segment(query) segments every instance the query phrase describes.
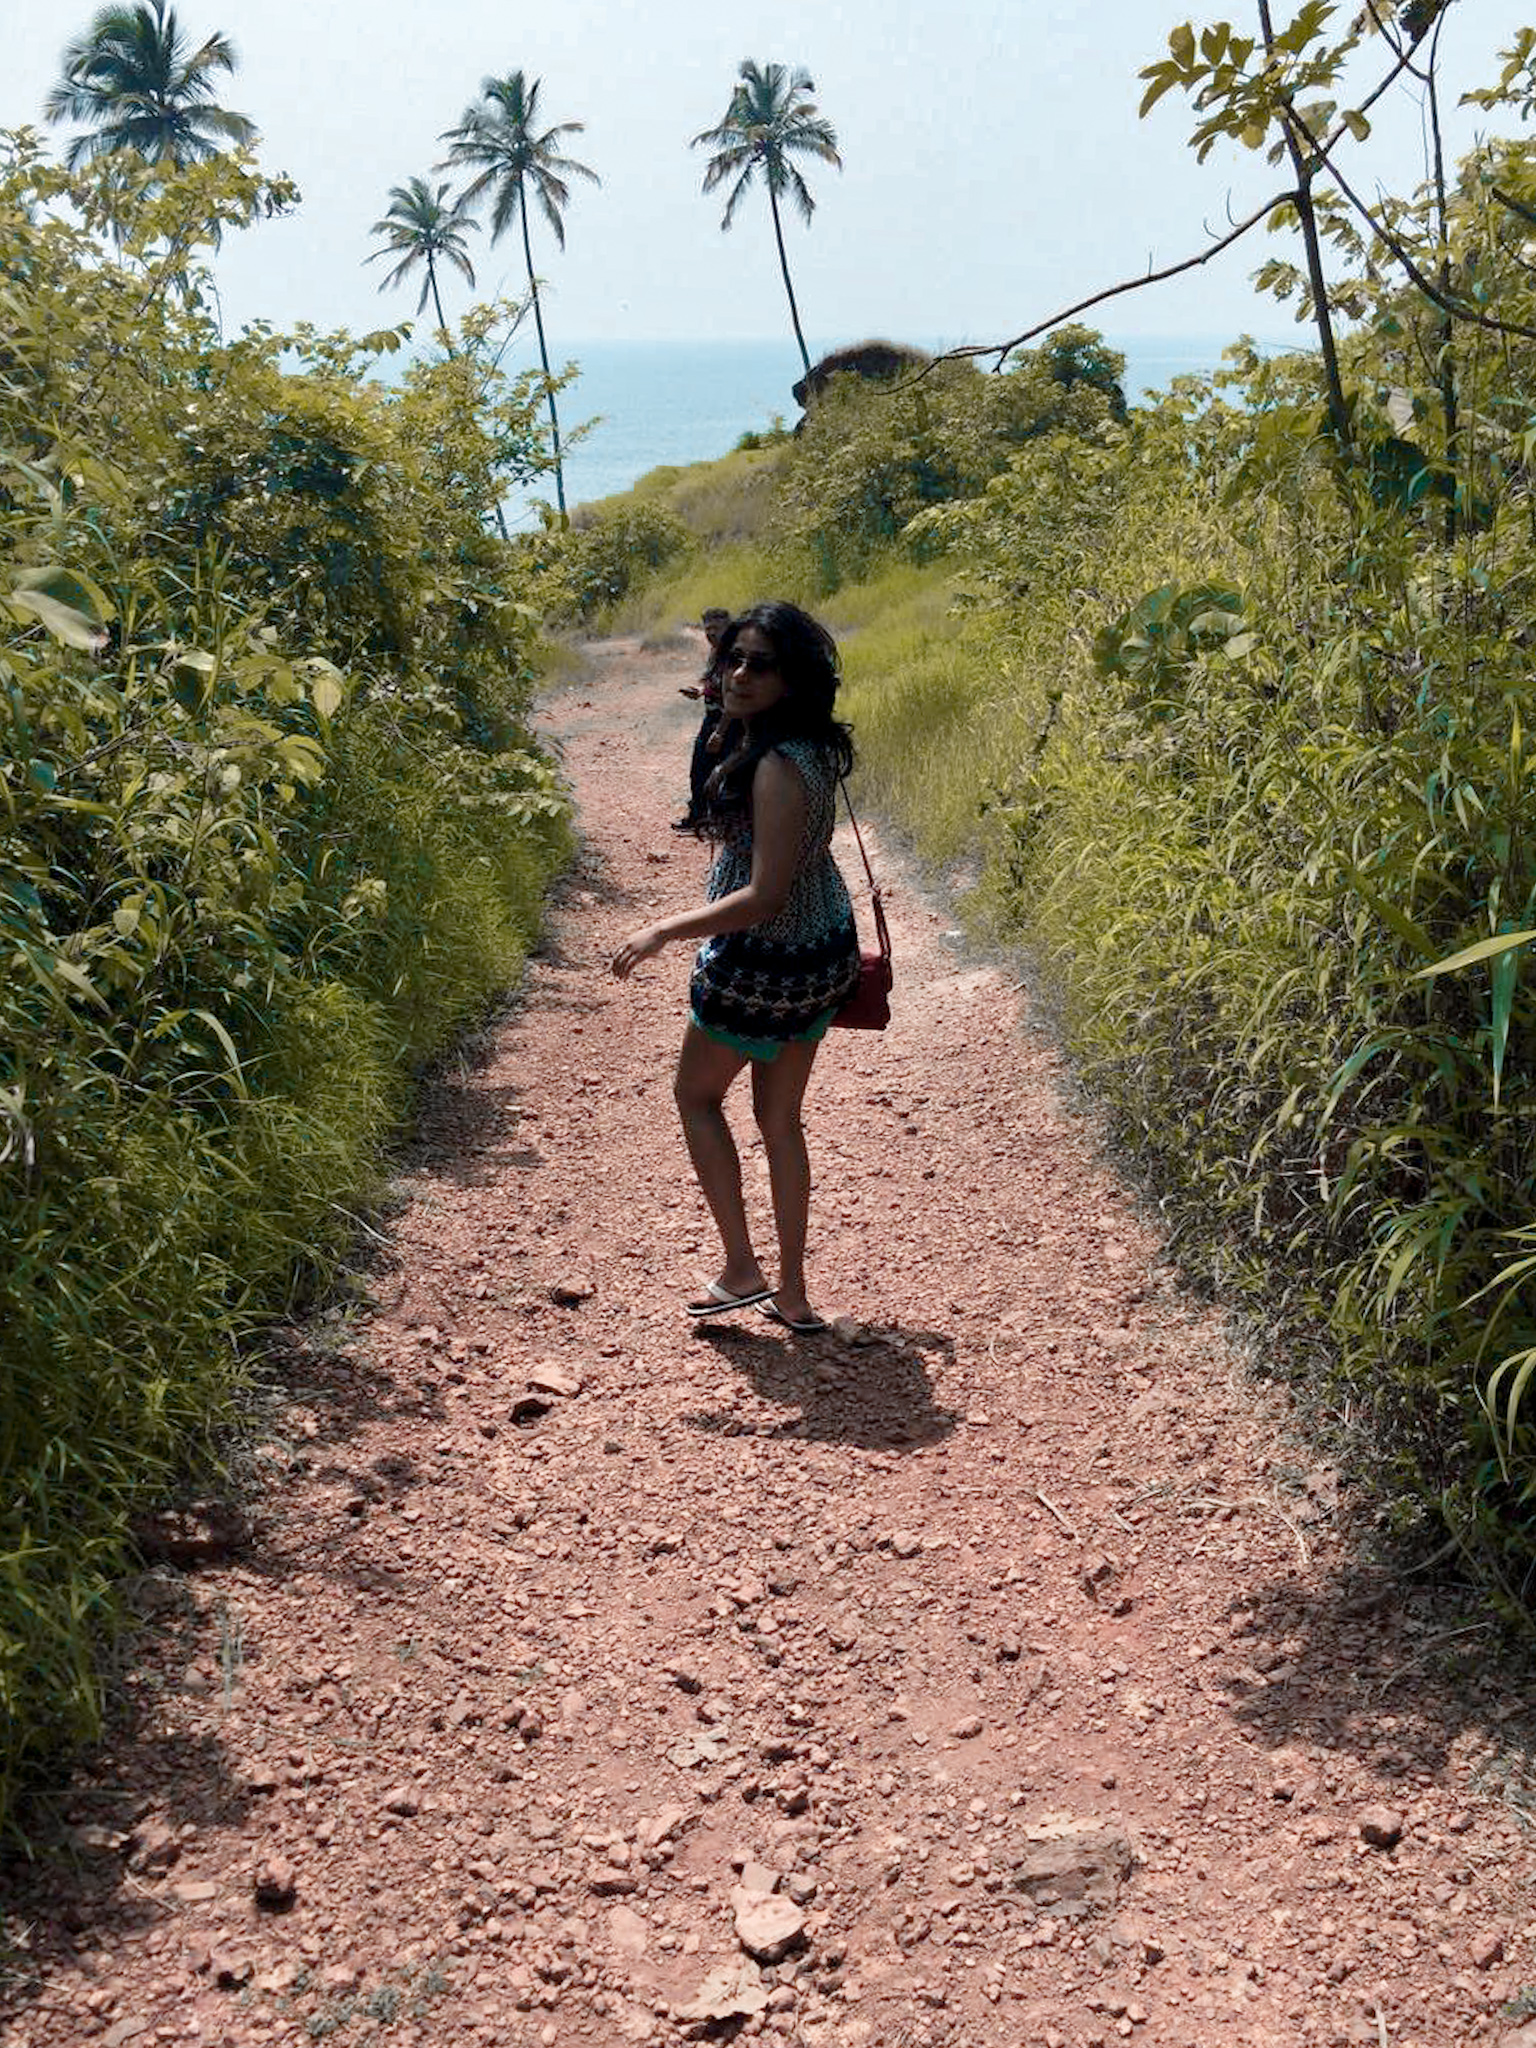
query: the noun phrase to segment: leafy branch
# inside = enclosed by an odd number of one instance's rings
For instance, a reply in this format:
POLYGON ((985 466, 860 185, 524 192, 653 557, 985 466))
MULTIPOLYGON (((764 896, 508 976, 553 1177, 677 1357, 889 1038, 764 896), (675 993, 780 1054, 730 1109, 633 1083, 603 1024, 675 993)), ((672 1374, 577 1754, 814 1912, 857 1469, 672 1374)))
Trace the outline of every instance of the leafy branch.
MULTIPOLYGON (((1201 250, 1094 291, 1002 342, 968 344, 946 352, 934 361, 991 358, 999 371, 1016 350, 1065 322, 1116 298, 1160 284, 1207 264, 1285 208, 1294 209, 1306 243, 1314 315, 1319 327, 1332 424, 1342 446, 1350 443, 1349 415, 1337 366, 1312 188, 1323 171, 1416 290, 1450 320, 1514 338, 1536 339, 1536 327, 1474 304, 1428 273, 1401 234, 1363 199, 1338 164, 1338 144, 1346 137, 1361 143, 1370 135, 1369 111, 1404 74, 1434 90, 1438 36, 1448 0, 1402 8, 1406 37, 1393 36, 1388 0, 1370 0, 1348 35, 1333 45, 1314 50, 1331 9, 1321 0, 1308 0, 1287 28, 1274 30, 1268 0, 1257 0, 1264 60, 1256 71, 1250 65, 1261 39, 1236 36, 1225 21, 1198 33, 1186 23, 1169 34, 1169 58, 1143 69, 1142 117, 1170 90, 1183 89, 1202 116, 1190 139, 1201 162, 1223 136, 1254 149, 1262 146, 1278 122, 1281 134, 1270 156, 1289 155, 1296 182, 1268 198, 1201 250), (1367 23, 1388 39, 1393 53, 1390 67, 1360 103, 1322 124, 1298 103, 1298 91, 1330 88, 1367 23), (1428 64, 1416 61, 1426 36, 1431 40, 1428 64)), ((1523 37, 1507 64, 1501 88, 1506 92, 1529 48, 1523 37)), ((1493 197, 1521 219, 1536 215, 1497 185, 1493 197)), ((1466 97, 1483 104, 1490 95, 1473 93, 1466 97)))

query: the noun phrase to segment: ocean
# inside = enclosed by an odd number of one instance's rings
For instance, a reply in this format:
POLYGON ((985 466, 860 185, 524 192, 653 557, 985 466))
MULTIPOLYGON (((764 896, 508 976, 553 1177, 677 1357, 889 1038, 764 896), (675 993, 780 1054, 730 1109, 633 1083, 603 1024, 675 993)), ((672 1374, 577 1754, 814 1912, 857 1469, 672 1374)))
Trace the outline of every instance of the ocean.
MULTIPOLYGON (((551 362, 575 362, 579 375, 557 398, 563 436, 589 422, 565 459, 566 497, 571 507, 625 491, 651 469, 716 458, 730 451, 744 432, 771 428, 776 418, 792 423, 799 413, 790 390, 802 370, 792 339, 724 341, 564 341, 554 336, 551 362)), ((1149 392, 1165 388, 1176 375, 1214 371, 1233 336, 1145 337, 1105 335, 1110 345, 1125 355, 1127 396, 1134 402, 1149 392)), ((508 499, 508 519, 523 528, 537 524, 534 500, 554 501, 553 479, 544 479, 521 500, 508 499)), ((837 343, 810 341, 813 361, 837 343)), ((513 367, 529 366, 524 353, 513 367)), ((936 350, 950 344, 928 342, 936 350)))

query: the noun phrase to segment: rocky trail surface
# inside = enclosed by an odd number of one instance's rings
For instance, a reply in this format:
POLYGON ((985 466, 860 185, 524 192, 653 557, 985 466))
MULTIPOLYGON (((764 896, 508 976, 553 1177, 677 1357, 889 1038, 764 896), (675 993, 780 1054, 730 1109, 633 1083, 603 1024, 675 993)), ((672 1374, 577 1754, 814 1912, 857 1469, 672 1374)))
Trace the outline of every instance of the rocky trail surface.
MULTIPOLYGON (((10 2048, 136 2043, 629 2044, 764 2038, 818 2048, 1282 2047, 1536 2042, 1524 1701, 1485 1655, 1492 1633, 1429 1587, 1370 1563, 1338 1516, 1336 1485, 1290 1434, 1285 1397, 1248 1379, 1217 1311, 1183 1294, 1001 970, 967 956, 888 851, 899 1005, 889 1034, 833 1033, 812 1082, 813 1295, 836 1329, 801 1341, 752 1314, 693 1327, 680 1309, 716 1257, 669 1097, 688 963, 678 947, 618 985, 606 965, 620 934, 701 891, 704 851, 666 830, 683 794, 696 650, 608 642, 550 711, 580 800, 585 845, 515 1011, 427 1098, 365 1309, 321 1321, 289 1362, 249 1528, 167 1524, 144 1580, 129 1729, 64 1791, 58 1852, 10 1878, 0 2038, 10 2048)), ((746 1147, 750 1199, 771 1248, 761 1153, 746 1147)))

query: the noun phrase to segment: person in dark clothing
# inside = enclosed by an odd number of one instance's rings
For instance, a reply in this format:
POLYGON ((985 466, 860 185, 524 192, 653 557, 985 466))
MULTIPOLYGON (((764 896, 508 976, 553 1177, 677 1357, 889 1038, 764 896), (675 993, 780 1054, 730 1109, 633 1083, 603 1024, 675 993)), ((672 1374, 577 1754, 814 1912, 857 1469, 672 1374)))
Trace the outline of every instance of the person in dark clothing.
POLYGON ((719 668, 718 652, 720 641, 730 621, 730 613, 719 607, 709 607, 701 614, 701 622, 709 648, 709 659, 698 684, 683 686, 681 694, 703 701, 703 717, 694 741, 690 766, 690 800, 684 817, 674 823, 673 830, 696 831, 702 822, 702 794, 704 785, 715 763, 716 737, 720 723, 723 680, 719 668))
POLYGON ((622 980, 671 943, 698 945, 689 986, 689 1015, 673 1085, 689 1156, 720 1235, 724 1264, 686 1309, 695 1318, 715 1318, 752 1307, 797 1335, 813 1335, 828 1327, 808 1299, 805 1266, 811 1183, 801 1106, 821 1040, 859 980, 859 945, 848 891, 831 852, 838 784, 854 764, 851 733, 835 713, 840 670, 835 642, 823 626, 791 603, 771 599, 731 620, 719 648, 727 740, 705 791, 707 825, 717 849, 701 907, 662 918, 629 934, 613 957, 612 972, 622 980), (769 1284, 753 1248, 743 1196, 740 1160, 723 1106, 731 1084, 751 1065, 753 1111, 766 1151, 779 1256, 777 1283, 769 1284))

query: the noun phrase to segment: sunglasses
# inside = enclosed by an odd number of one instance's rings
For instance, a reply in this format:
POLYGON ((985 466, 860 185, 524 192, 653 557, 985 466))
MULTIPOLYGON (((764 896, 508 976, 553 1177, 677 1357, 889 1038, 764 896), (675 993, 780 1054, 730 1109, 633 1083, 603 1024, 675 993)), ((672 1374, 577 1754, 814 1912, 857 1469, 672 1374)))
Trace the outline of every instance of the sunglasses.
POLYGON ((732 649, 724 658, 724 666, 727 672, 742 669, 751 674, 760 674, 774 672, 777 666, 776 657, 772 654, 749 650, 732 649))

